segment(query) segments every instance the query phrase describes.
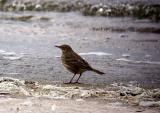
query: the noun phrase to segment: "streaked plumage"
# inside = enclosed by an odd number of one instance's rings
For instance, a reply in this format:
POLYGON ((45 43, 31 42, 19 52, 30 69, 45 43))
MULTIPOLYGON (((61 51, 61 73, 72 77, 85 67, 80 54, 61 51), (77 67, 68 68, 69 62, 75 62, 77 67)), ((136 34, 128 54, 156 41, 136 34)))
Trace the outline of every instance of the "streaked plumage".
POLYGON ((74 75, 70 81, 69 83, 71 83, 73 78, 74 78, 76 74, 80 74, 79 78, 77 79, 76 83, 78 83, 78 81, 81 76, 83 72, 88 71, 93 71, 97 73, 98 74, 104 74, 104 73, 98 70, 93 68, 89 65, 87 61, 86 61, 80 56, 75 52, 74 52, 70 46, 68 45, 64 45, 66 44, 59 46, 55 46, 61 49, 62 51, 62 55, 61 57, 62 63, 67 69, 68 70, 73 73, 74 73, 74 75))

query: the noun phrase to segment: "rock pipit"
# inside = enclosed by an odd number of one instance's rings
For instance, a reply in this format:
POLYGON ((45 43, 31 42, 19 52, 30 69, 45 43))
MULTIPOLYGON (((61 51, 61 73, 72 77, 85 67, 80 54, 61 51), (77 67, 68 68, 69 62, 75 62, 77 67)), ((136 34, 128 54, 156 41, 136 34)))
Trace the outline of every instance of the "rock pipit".
POLYGON ((91 67, 87 61, 86 61, 80 56, 75 52, 73 50, 69 45, 63 44, 65 45, 58 46, 54 46, 60 48, 62 51, 62 55, 61 57, 62 63, 66 69, 73 73, 74 75, 71 79, 69 83, 72 83, 72 81, 76 74, 80 74, 78 78, 75 83, 79 83, 78 82, 83 72, 88 71, 93 71, 100 75, 105 74, 105 73, 93 68, 94 67, 91 67))

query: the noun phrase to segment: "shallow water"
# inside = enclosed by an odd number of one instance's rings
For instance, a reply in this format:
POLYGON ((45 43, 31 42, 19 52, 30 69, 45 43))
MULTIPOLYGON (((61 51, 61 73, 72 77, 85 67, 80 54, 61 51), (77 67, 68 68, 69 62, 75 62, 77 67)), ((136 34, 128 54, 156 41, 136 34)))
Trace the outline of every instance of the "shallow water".
POLYGON ((96 75, 95 73, 89 72, 84 73, 84 75, 79 81, 83 83, 100 84, 108 84, 114 82, 124 82, 137 81, 141 85, 145 87, 159 87, 160 81, 160 64, 159 66, 160 58, 160 36, 158 33, 142 32, 144 33, 138 32, 127 31, 128 28, 144 28, 146 27, 159 28, 160 23, 154 23, 147 20, 139 20, 132 18, 94 17, 87 16, 83 16, 79 13, 72 12, 68 13, 40 12, 19 12, 15 13, 11 12, 1 12, 0 27, 0 76, 7 76, 26 79, 38 81, 45 83, 55 83, 59 82, 61 83, 69 80, 73 75, 64 69, 62 65, 59 57, 61 53, 54 45, 65 44, 63 43, 69 44, 73 47, 76 52, 80 53, 92 66, 105 72, 106 74, 103 76, 96 75), (127 30, 125 31, 115 31, 93 30, 93 28, 122 28, 127 30), (18 17, 27 17, 30 16, 32 17, 24 20, 18 17))

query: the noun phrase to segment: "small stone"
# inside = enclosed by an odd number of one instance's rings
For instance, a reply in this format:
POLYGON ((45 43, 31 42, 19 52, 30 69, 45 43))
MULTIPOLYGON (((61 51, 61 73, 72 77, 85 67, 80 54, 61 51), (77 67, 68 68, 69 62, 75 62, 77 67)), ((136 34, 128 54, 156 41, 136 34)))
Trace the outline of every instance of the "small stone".
POLYGON ((136 96, 138 95, 138 93, 130 92, 126 92, 127 95, 136 96))
POLYGON ((123 91, 122 93, 121 91, 120 96, 125 96, 126 95, 123 91))
POLYGON ((25 80, 25 84, 31 84, 35 85, 35 83, 36 82, 32 81, 25 80))
POLYGON ((142 112, 146 110, 143 109, 141 110, 136 110, 136 112, 142 112))
POLYGON ((17 111, 21 110, 19 109, 21 108, 17 107, 17 111))
POLYGON ((160 100, 160 90, 159 92, 155 92, 152 97, 160 100))

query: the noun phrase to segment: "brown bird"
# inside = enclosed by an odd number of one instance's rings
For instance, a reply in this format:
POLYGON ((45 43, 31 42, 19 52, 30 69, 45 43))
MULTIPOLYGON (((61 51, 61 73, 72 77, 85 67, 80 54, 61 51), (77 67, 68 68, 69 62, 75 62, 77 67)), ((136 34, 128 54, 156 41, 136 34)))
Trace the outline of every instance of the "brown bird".
POLYGON ((61 49, 62 51, 62 55, 61 57, 62 63, 67 69, 68 70, 74 74, 74 75, 71 79, 69 83, 72 83, 72 81, 76 74, 80 74, 78 78, 75 83, 79 83, 78 82, 83 72, 88 71, 93 71, 100 75, 105 74, 105 73, 93 68, 89 65, 87 61, 86 61, 80 56, 75 52, 72 49, 69 45, 63 44, 65 45, 55 46, 56 47, 57 47, 61 49))

